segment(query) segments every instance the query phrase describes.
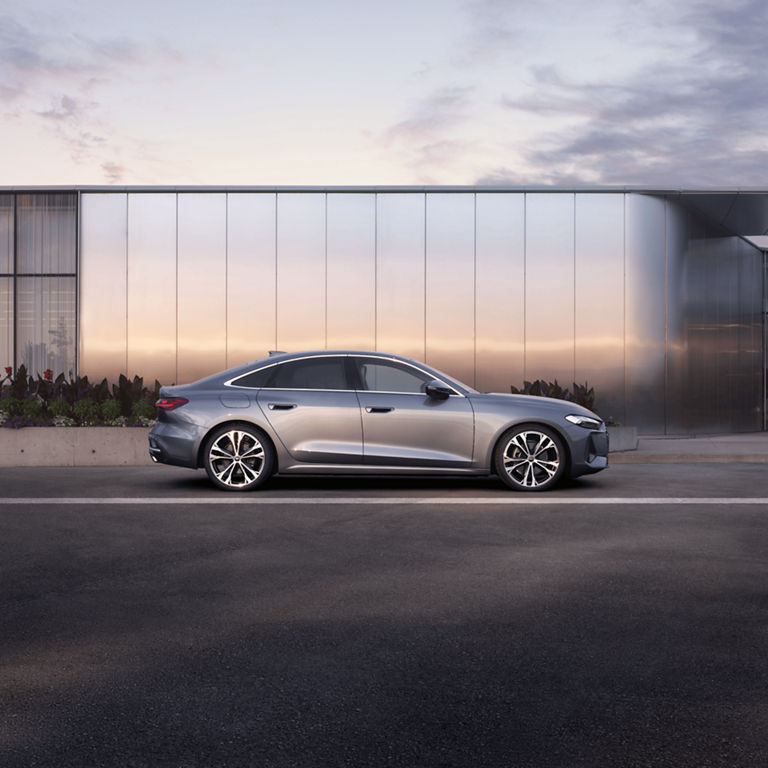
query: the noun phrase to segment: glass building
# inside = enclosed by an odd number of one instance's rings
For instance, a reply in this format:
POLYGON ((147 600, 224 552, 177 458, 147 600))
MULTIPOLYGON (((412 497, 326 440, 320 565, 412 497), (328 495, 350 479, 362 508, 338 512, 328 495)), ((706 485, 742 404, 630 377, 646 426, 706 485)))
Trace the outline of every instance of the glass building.
POLYGON ((167 383, 184 382, 264 355, 268 349, 374 349, 414 356, 483 390, 504 391, 534 379, 556 380, 566 386, 587 383, 596 390, 596 410, 607 418, 655 435, 765 429, 765 237, 768 227, 768 192, 467 188, 85 188, 0 189, 0 364, 115 379, 121 372, 167 383))

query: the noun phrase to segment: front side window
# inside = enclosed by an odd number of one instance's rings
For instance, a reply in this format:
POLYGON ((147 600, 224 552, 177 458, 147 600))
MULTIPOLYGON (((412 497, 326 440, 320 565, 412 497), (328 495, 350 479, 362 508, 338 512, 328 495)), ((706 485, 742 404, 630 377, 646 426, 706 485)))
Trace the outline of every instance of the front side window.
POLYGON ((345 357, 336 357, 321 357, 290 361, 277 365, 274 377, 269 383, 269 388, 294 389, 349 390, 347 383, 345 368, 345 357))
POLYGON ((364 390, 386 392, 424 394, 426 389, 426 384, 435 377, 411 367, 395 361, 377 359, 373 358, 356 358, 356 363, 364 390))

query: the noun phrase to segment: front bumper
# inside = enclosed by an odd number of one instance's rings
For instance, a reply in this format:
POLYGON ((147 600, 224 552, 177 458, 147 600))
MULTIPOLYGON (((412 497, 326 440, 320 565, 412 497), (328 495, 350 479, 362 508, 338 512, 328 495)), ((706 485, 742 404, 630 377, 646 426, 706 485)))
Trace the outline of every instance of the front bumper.
POLYGON ((602 431, 592 431, 582 435, 573 444, 573 451, 570 476, 575 477, 582 475, 596 473, 608 467, 609 439, 607 431, 604 427, 602 431))

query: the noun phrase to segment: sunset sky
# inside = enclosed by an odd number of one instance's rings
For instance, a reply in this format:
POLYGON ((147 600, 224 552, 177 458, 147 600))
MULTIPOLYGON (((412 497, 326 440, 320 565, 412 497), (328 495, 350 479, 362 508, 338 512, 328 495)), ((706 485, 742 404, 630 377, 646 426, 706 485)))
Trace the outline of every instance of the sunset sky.
POLYGON ((662 187, 768 187, 768 80, 765 76, 768 3, 689 0, 577 0, 573 2, 498 0, 256 0, 184 1, 4 0, 0 14, 1 185, 113 184, 272 185, 408 184, 639 185, 662 187))

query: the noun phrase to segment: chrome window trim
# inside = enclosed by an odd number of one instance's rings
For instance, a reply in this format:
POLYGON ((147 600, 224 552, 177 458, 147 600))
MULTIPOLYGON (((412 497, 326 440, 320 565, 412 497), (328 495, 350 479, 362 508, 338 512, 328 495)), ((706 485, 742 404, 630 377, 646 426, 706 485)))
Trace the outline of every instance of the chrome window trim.
POLYGON ((313 354, 282 360, 275 361, 240 374, 224 382, 224 386, 236 389, 251 391, 260 391, 264 390, 273 391, 281 390, 286 391, 315 391, 338 392, 360 392, 376 394, 426 396, 425 393, 405 392, 361 389, 357 390, 350 390, 311 388, 299 388, 299 389, 267 387, 257 388, 234 384, 237 380, 256 372, 287 363, 310 359, 342 357, 365 358, 397 363, 414 369, 424 375, 431 377, 453 391, 449 397, 468 397, 462 393, 457 391, 453 386, 434 376, 431 371, 427 371, 412 363, 398 358, 382 355, 363 353, 330 353, 328 354, 313 354))

